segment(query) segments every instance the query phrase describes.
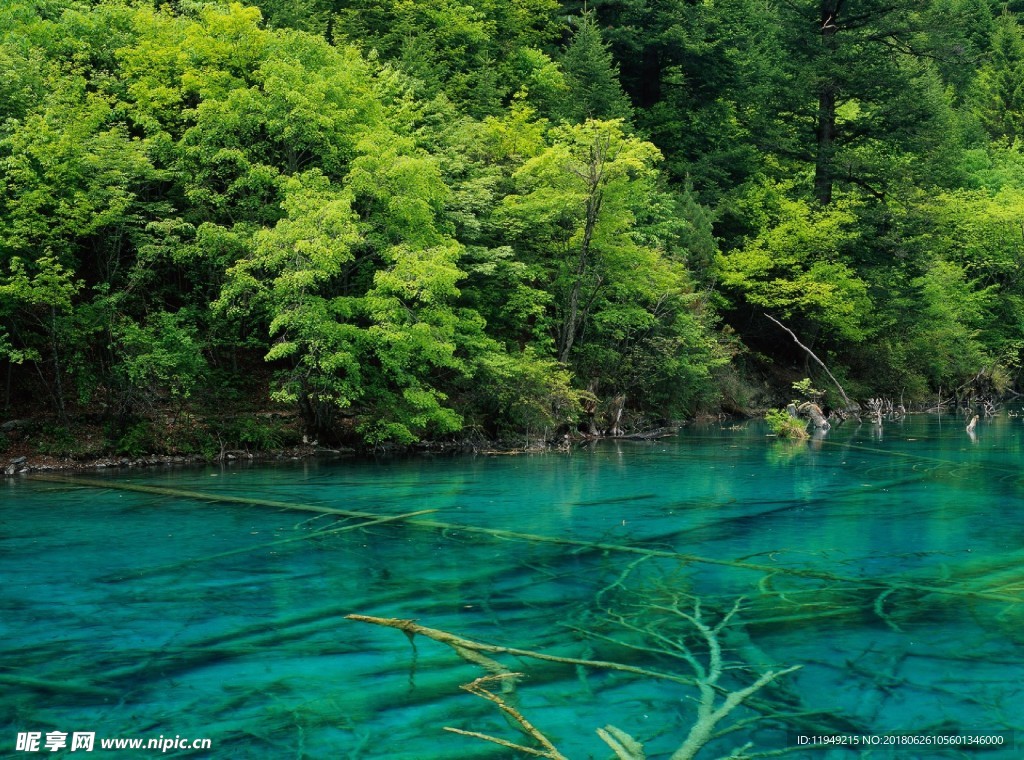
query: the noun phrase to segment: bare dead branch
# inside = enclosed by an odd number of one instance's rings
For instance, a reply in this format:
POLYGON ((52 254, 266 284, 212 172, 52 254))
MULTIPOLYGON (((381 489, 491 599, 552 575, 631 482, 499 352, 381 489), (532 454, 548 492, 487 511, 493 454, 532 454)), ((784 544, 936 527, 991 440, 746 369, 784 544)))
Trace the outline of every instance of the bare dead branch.
POLYGON ((543 747, 543 751, 519 745, 494 737, 480 733, 466 731, 445 726, 445 730, 471 736, 512 748, 537 756, 558 760, 568 760, 555 747, 545 735, 534 726, 516 709, 499 696, 484 686, 489 683, 499 681, 505 684, 511 679, 519 677, 523 674, 509 672, 501 674, 484 676, 460 687, 471 693, 495 704, 527 735, 543 747))
POLYGON ((765 317, 776 324, 784 330, 793 338, 797 345, 811 356, 823 369, 836 386, 845 402, 848 407, 853 406, 853 404, 840 384, 832 374, 822 360, 812 351, 799 340, 795 333, 776 319, 768 314, 764 314, 765 317))

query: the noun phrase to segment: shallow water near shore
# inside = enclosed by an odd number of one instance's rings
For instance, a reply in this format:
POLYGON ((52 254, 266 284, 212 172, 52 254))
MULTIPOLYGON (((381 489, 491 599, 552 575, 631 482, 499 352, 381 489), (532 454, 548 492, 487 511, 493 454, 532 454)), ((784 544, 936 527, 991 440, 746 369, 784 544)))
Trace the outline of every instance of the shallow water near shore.
MULTIPOLYGON (((686 676, 715 671, 705 626, 724 650, 716 705, 769 671, 803 666, 767 684, 715 728, 740 727, 714 740, 698 757, 720 757, 750 742, 756 752, 798 745, 803 735, 879 736, 859 757, 956 757, 972 755, 979 747, 895 744, 905 737, 991 736, 984 757, 1020 757, 1024 745, 1024 420, 1005 416, 981 422, 973 440, 958 417, 916 416, 883 427, 846 424, 811 442, 775 441, 760 422, 695 426, 657 441, 606 441, 570 452, 511 456, 432 456, 140 471, 75 477, 72 483, 16 477, 0 484, 0 746, 13 752, 19 732, 96 732, 96 756, 157 756, 159 750, 102 751, 99 738, 210 738, 210 750, 170 750, 165 756, 252 758, 461 758, 517 756, 507 748, 443 730, 447 726, 530 744, 489 702, 458 688, 486 673, 440 642, 344 618, 348 613, 407 619, 472 640, 686 676), (433 513, 386 523, 252 502, 247 499, 393 516, 427 509, 433 513)), ((682 743, 696 717, 697 687, 629 672, 489 654, 525 676, 506 698, 570 759, 611 756, 595 730, 611 724, 644 743, 649 758, 667 757, 682 743)), ((819 748, 794 750, 789 757, 848 757, 848 750, 819 748)))

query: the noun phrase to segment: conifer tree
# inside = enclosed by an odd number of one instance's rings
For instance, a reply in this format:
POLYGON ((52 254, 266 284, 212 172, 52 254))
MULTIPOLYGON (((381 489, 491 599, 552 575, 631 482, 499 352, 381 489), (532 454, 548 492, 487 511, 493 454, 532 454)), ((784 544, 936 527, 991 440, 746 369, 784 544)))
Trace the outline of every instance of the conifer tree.
POLYGON ((585 12, 580 17, 576 31, 562 59, 562 64, 569 90, 564 116, 571 121, 582 122, 588 119, 629 119, 632 114, 632 108, 620 84, 617 67, 591 12, 585 12))
POLYGON ((982 68, 977 81, 976 107, 979 118, 992 137, 1012 143, 1024 132, 1024 35, 1014 14, 1007 13, 1000 17, 992 41, 992 49, 988 63, 982 68))

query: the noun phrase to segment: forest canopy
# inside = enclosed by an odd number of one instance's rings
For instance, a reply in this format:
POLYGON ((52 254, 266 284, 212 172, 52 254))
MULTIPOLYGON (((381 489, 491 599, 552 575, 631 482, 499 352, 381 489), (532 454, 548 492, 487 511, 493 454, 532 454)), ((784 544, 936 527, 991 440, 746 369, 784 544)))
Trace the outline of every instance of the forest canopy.
POLYGON ((784 322, 855 391, 920 399, 986 371, 1005 391, 1018 381, 1024 338, 1024 166, 1017 135, 1024 127, 1024 34, 1012 8, 985 0, 801 0, 780 4, 599 0, 585 4, 552 0, 265 0, 255 3, 9 0, 0 7, 0 367, 5 412, 42 406, 60 427, 85 414, 101 418, 112 446, 128 450, 156 416, 204 409, 292 409, 311 435, 373 444, 459 437, 495 438, 617 426, 623 414, 651 422, 707 411, 750 409, 786 369, 806 375, 805 357, 765 314, 784 322))

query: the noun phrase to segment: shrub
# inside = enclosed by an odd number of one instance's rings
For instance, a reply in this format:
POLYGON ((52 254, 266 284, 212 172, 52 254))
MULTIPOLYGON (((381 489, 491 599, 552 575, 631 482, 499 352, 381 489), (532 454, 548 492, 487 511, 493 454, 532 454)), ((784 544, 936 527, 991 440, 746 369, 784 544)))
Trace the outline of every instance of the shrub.
POLYGON ((808 437, 806 426, 806 422, 793 417, 784 410, 773 409, 766 412, 765 419, 769 427, 775 435, 781 438, 803 439, 808 437))

